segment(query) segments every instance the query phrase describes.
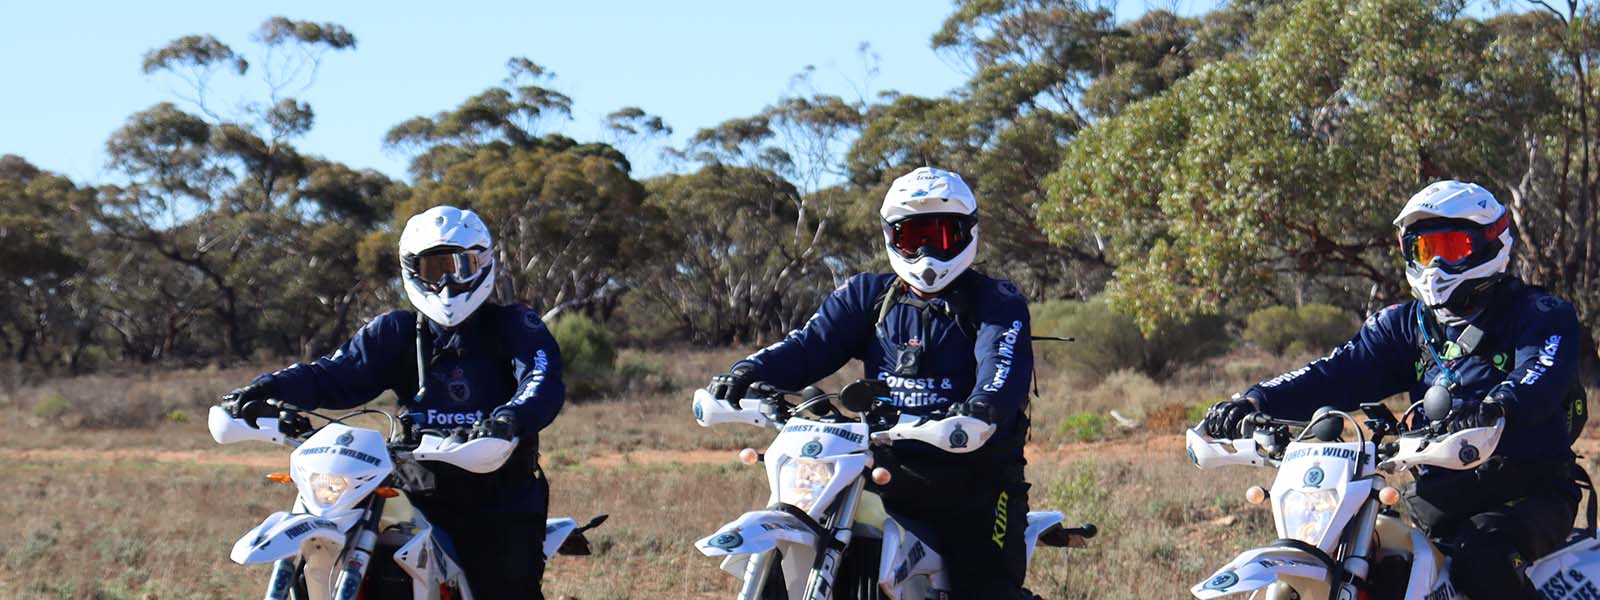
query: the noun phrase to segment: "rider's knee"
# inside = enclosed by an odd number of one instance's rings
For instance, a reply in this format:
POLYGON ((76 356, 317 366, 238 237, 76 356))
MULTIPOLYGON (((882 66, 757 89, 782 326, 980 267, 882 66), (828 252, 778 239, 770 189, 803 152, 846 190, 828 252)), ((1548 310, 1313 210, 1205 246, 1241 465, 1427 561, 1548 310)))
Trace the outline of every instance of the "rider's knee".
POLYGON ((1523 560, 1514 544, 1500 535, 1473 530, 1463 533, 1458 540, 1461 547, 1453 554, 1449 575, 1457 590, 1468 597, 1477 598, 1538 598, 1518 568, 1523 565, 1523 560))

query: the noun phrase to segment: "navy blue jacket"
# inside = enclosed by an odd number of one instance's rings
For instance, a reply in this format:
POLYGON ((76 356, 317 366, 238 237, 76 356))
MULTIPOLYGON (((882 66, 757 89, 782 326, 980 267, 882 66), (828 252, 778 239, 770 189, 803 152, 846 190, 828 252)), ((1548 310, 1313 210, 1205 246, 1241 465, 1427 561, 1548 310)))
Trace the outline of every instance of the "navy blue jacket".
POLYGON ((833 374, 853 358, 863 361, 864 378, 883 380, 889 384, 893 403, 909 414, 924 414, 970 399, 985 398, 992 406, 998 429, 992 441, 1017 440, 1015 452, 1020 457, 1020 437, 1026 433, 1024 414, 1033 367, 1027 301, 1012 283, 968 271, 931 302, 959 306, 960 320, 941 310, 929 311, 928 330, 923 332, 923 318, 918 308, 899 302, 886 315, 883 338, 877 334, 879 302, 891 285, 902 285, 895 274, 857 274, 833 292, 803 327, 791 332, 784 339, 741 362, 752 367, 755 378, 781 388, 797 390, 833 374), (914 342, 925 348, 916 376, 895 376, 896 348, 914 342), (965 321, 973 331, 966 331, 957 321, 965 321))
MULTIPOLYGON (((529 476, 538 446, 538 433, 552 422, 565 400, 558 344, 539 316, 523 304, 504 306, 484 304, 463 324, 448 330, 429 320, 430 362, 424 394, 418 399, 416 312, 394 310, 371 321, 333 354, 310 363, 297 364, 268 375, 277 397, 304 409, 347 409, 363 405, 389 389, 397 394, 405 411, 414 414, 418 427, 450 430, 469 426, 503 406, 515 412, 520 440, 517 454, 501 470, 522 472, 487 474, 479 481, 461 471, 457 478, 489 487, 519 489, 517 479, 529 476)), ((514 505, 536 501, 514 492, 501 499, 514 505)))
MULTIPOLYGON (((1322 405, 1353 411, 1362 403, 1376 401, 1401 392, 1409 392, 1412 403, 1420 400, 1448 366, 1461 379, 1455 397, 1474 403, 1498 388, 1510 391, 1513 397, 1507 404, 1507 426, 1495 454, 1512 459, 1538 460, 1567 458, 1571 454, 1567 428, 1566 401, 1577 376, 1581 337, 1575 310, 1569 303, 1532 286, 1509 281, 1495 296, 1474 323, 1486 333, 1473 354, 1443 363, 1426 358, 1419 342, 1419 310, 1425 310, 1417 300, 1391 306, 1371 315, 1355 337, 1326 356, 1301 368, 1258 384, 1246 393, 1259 398, 1262 411, 1279 418, 1306 419, 1322 405)), ((1454 341, 1464 327, 1442 327, 1445 339, 1454 341)))

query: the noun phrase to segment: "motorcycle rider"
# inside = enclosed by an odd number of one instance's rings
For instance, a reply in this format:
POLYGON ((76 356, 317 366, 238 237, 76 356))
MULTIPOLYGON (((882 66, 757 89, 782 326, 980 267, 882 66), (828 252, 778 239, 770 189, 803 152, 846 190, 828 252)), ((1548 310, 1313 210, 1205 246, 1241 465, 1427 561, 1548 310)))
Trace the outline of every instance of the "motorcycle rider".
POLYGON ((945 559, 956 599, 1011 599, 1021 596, 1027 558, 1022 538, 1029 486, 1023 479, 1023 446, 1027 433, 1027 388, 1033 372, 1027 301, 1011 282, 990 278, 970 268, 978 247, 978 208, 973 193, 957 173, 924 166, 893 181, 880 210, 886 247, 894 273, 858 274, 836 289, 802 328, 733 366, 728 374, 713 378, 711 388, 716 398, 737 403, 754 381, 798 390, 837 371, 853 358, 863 361, 866 377, 888 382, 893 403, 907 414, 923 414, 948 409, 996 424, 998 429, 984 447, 967 454, 951 454, 913 442, 896 442, 892 453, 878 452, 877 463, 895 472, 890 484, 876 488, 888 510, 932 531, 924 537, 945 559))
POLYGON ((434 493, 412 493, 409 500, 451 539, 476 598, 542 598, 543 546, 549 487, 537 463, 538 433, 553 420, 565 400, 559 348, 538 314, 524 304, 502 305, 487 303, 496 274, 491 233, 476 213, 448 206, 438 206, 409 218, 399 242, 402 284, 415 311, 396 310, 375 318, 330 356, 265 375, 224 397, 223 408, 239 418, 278 417, 280 411, 264 402, 275 398, 302 409, 348 409, 364 404, 388 389, 394 391, 419 428, 451 430, 470 426, 469 437, 520 438, 511 458, 496 472, 478 475, 445 464, 423 463, 435 480, 434 493))
POLYGON ((1306 419, 1322 405, 1347 410, 1405 391, 1416 402, 1434 385, 1446 386, 1457 403, 1448 423, 1452 429, 1492 425, 1503 416, 1506 428, 1490 462, 1469 472, 1427 468, 1402 493, 1407 511, 1425 532, 1455 548, 1449 574, 1457 590, 1473 598, 1537 598, 1518 568, 1562 547, 1571 530, 1580 497, 1571 445, 1586 418, 1583 390, 1577 378, 1581 329, 1571 304, 1506 273, 1514 240, 1508 211, 1484 187, 1457 181, 1439 181, 1412 196, 1395 220, 1413 299, 1370 315, 1356 337, 1309 365, 1271 379, 1211 408, 1203 423, 1211 437, 1238 437, 1240 420, 1256 410, 1279 418, 1306 419))

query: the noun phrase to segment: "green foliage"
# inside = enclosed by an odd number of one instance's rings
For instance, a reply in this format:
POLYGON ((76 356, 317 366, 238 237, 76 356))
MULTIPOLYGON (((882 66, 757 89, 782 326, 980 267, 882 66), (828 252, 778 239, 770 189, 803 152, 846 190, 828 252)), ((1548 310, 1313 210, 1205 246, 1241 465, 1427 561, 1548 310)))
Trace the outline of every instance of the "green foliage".
POLYGON ((1069 440, 1080 442, 1092 442, 1105 439, 1109 430, 1108 417, 1095 413, 1076 413, 1066 416, 1058 426, 1059 431, 1069 440))
POLYGON ((1243 337, 1246 341, 1271 352, 1297 354, 1329 348, 1349 338, 1358 323, 1353 316, 1335 307, 1319 304, 1309 304, 1296 308, 1281 306, 1268 307, 1251 313, 1247 317, 1243 337))
POLYGON ((32 408, 32 412, 34 416, 42 419, 51 420, 61 416, 66 412, 69 407, 66 399, 61 394, 47 394, 36 401, 32 408))
POLYGON ((580 314, 570 314, 554 320, 548 325, 560 348, 563 372, 563 380, 567 388, 569 398, 576 400, 588 399, 611 388, 616 370, 617 352, 604 328, 592 320, 580 314))

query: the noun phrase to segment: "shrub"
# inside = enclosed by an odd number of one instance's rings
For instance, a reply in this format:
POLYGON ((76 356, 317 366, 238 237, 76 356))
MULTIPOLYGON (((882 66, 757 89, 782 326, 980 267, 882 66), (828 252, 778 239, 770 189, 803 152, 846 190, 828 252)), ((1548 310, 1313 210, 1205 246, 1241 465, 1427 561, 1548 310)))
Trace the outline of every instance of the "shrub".
POLYGON ((1048 367, 1064 368, 1091 381, 1096 381, 1111 373, 1131 369, 1156 377, 1168 374, 1172 367, 1219 354, 1227 349, 1229 341, 1226 331, 1226 321, 1218 316, 1198 316, 1186 322, 1169 323, 1149 335, 1143 334, 1133 319, 1117 312, 1104 299, 1097 298, 1086 301, 1053 301, 1036 304, 1032 307, 1032 329, 1035 335, 1049 335, 1075 338, 1075 342, 1068 344, 1046 342, 1034 345, 1041 363, 1048 367))
POLYGON ((1060 431, 1069 441, 1088 442, 1103 440, 1107 435, 1108 426, 1107 417, 1101 414, 1084 412, 1068 415, 1059 426, 1060 431))
POLYGON ((57 393, 52 393, 41 398, 33 405, 32 410, 34 416, 43 419, 53 419, 65 413, 68 407, 68 402, 63 396, 57 393))
POLYGON ((1254 312, 1248 315, 1243 336, 1245 340, 1267 351, 1278 354, 1299 354, 1311 351, 1319 351, 1337 344, 1346 339, 1357 325, 1356 320, 1349 314, 1335 307, 1321 304, 1307 304, 1296 309, 1283 306, 1268 307, 1254 312))
POLYGON ((613 384, 617 352, 604 328, 589 318, 580 314, 567 314, 555 320, 548 325, 560 348, 564 381, 569 399, 578 400, 589 398, 609 390, 613 384))

